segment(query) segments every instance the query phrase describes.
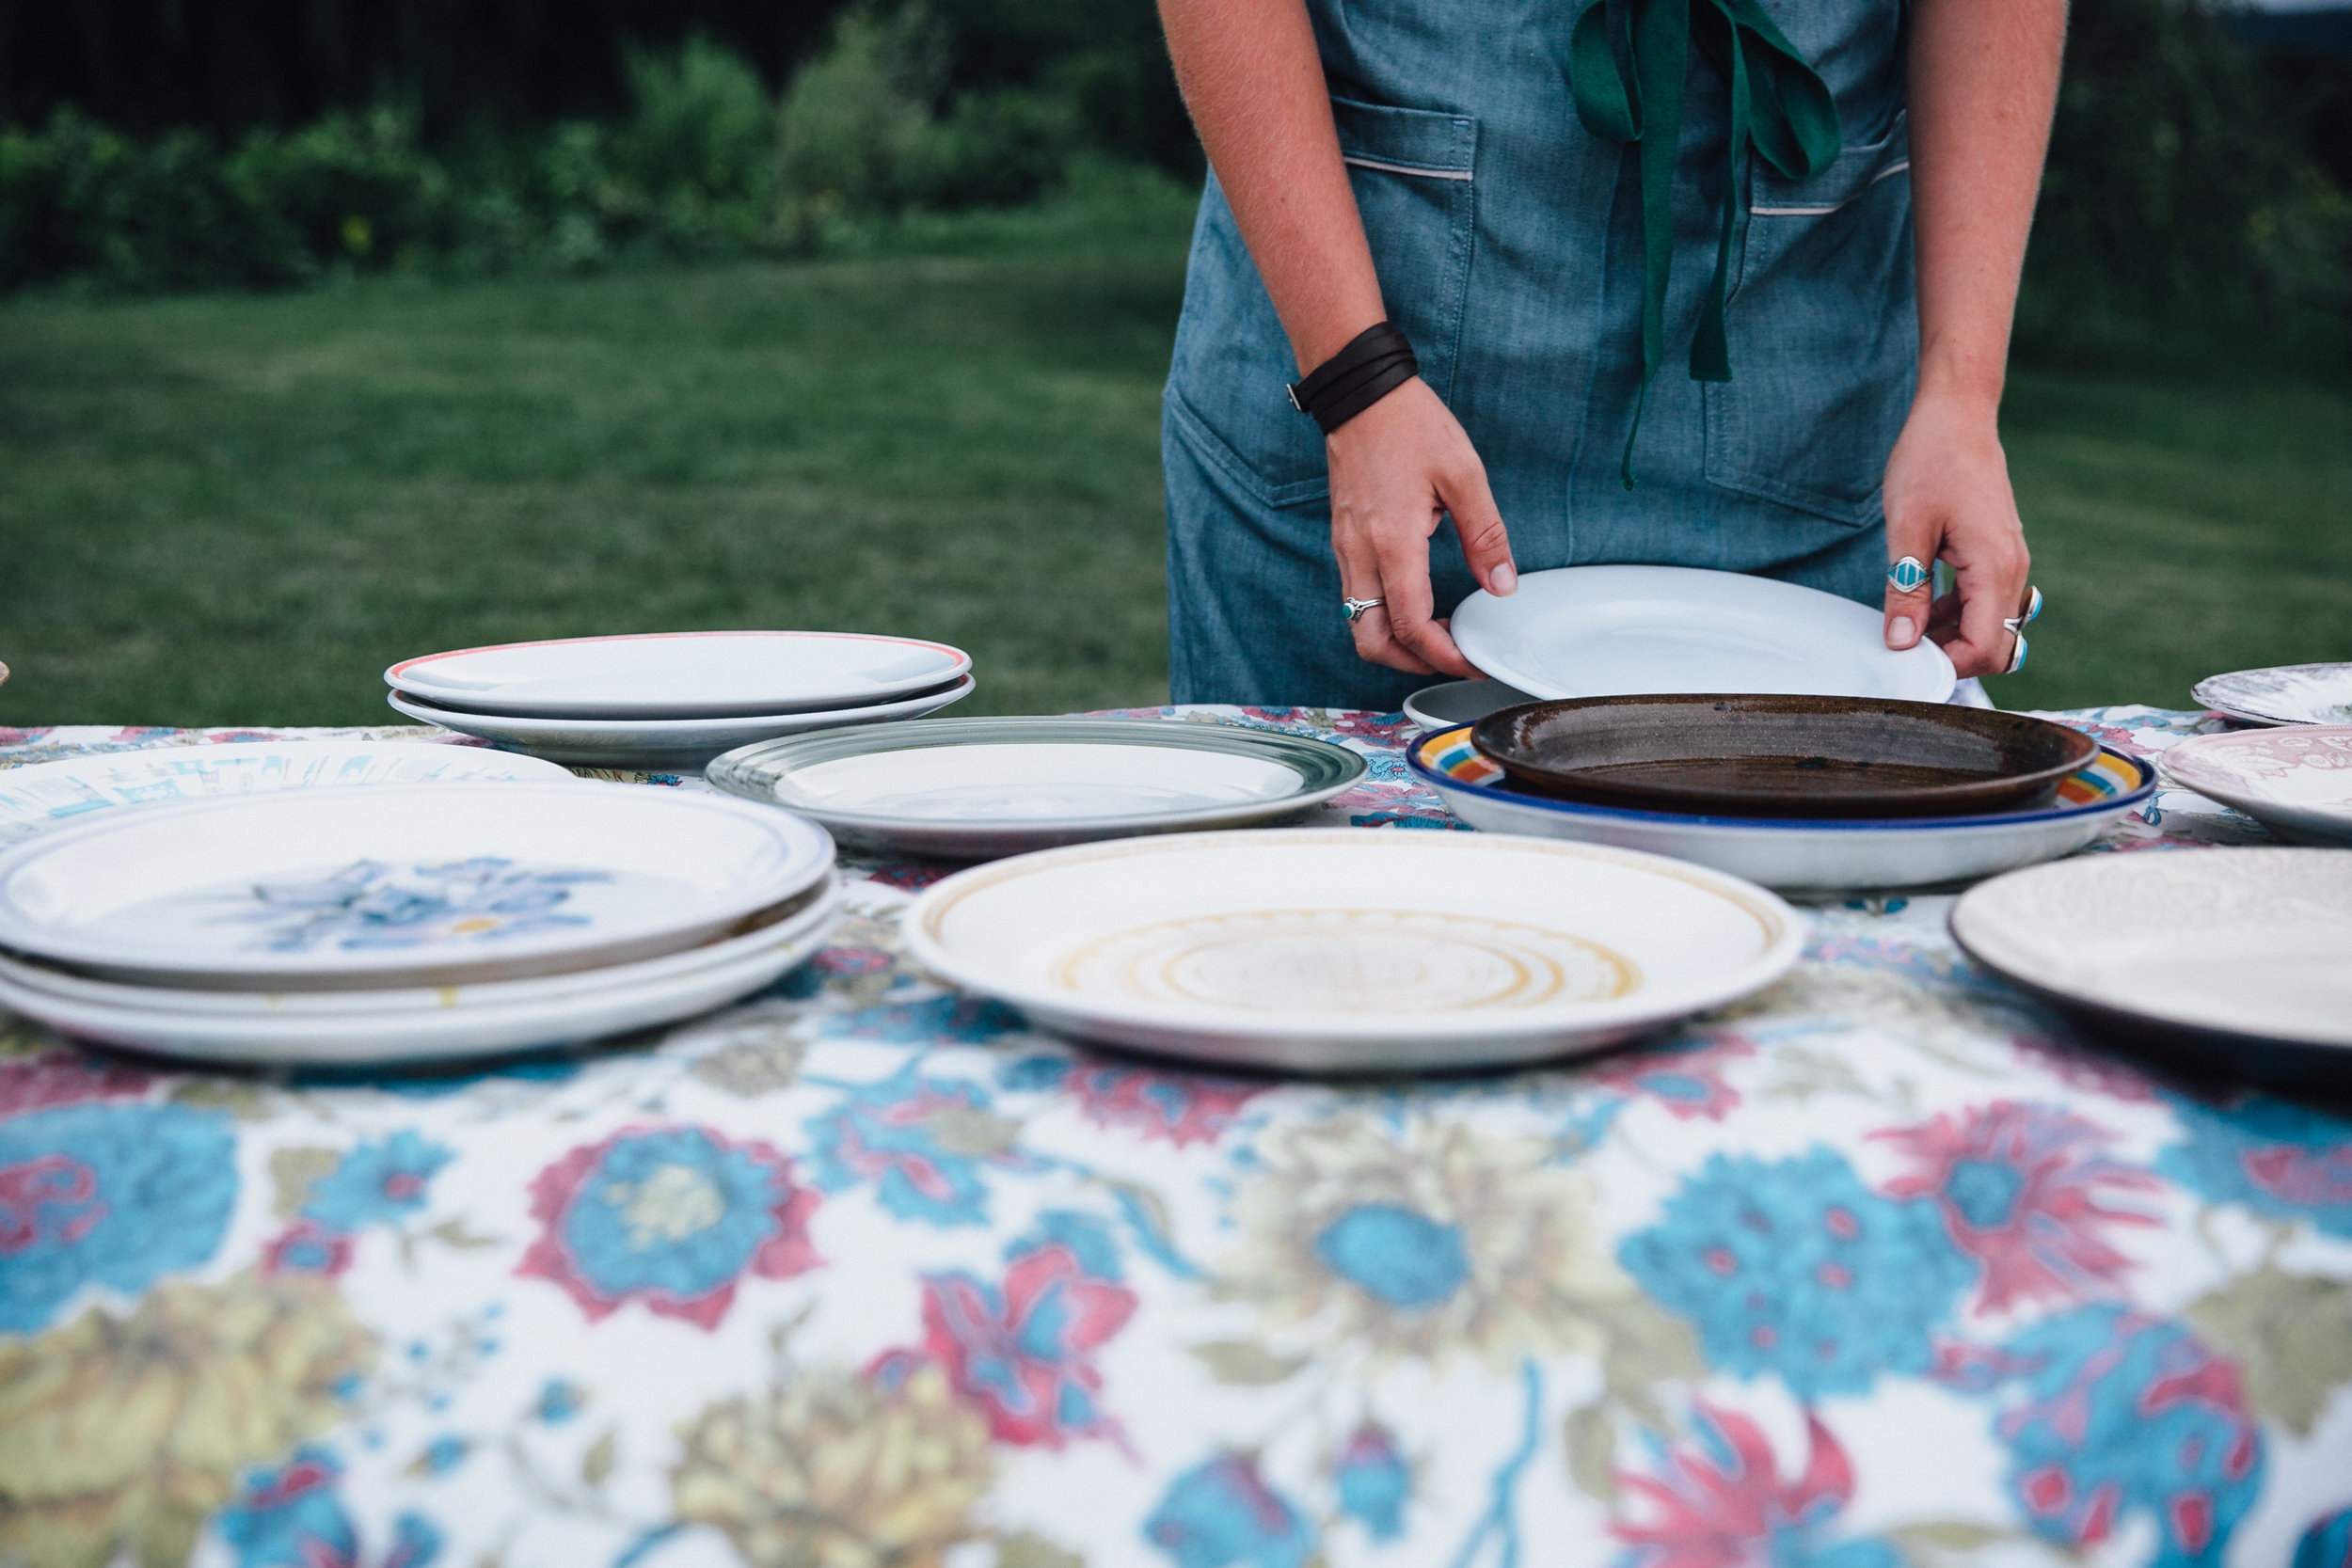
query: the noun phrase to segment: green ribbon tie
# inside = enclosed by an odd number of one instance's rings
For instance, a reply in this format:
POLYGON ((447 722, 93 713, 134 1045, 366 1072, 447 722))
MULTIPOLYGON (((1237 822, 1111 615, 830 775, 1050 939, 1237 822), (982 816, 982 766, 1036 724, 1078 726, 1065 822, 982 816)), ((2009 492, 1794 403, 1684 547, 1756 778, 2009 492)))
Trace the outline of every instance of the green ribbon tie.
POLYGON ((1672 190, 1681 123, 1688 47, 1692 39, 1730 83, 1730 119, 1723 212, 1714 274, 1691 348, 1690 368, 1694 380, 1726 382, 1731 379, 1724 321, 1730 252, 1740 203, 1740 155, 1750 147, 1782 175, 1794 178, 1819 174, 1840 153, 1843 137, 1833 96, 1756 0, 1591 0, 1574 23, 1570 51, 1570 83, 1580 120, 1596 136, 1637 147, 1645 264, 1643 322, 1643 380, 1620 467, 1625 485, 1633 488, 1632 452, 1649 387, 1663 358, 1665 309, 1674 242, 1672 190))

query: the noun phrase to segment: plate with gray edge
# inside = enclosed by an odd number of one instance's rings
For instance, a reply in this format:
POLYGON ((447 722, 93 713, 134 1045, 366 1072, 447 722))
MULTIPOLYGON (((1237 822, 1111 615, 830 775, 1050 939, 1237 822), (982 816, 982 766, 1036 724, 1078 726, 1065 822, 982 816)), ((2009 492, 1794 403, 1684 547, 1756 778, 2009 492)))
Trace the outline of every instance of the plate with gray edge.
POLYGON ((1407 719, 1425 731, 1443 730, 1465 724, 1472 724, 1499 709, 1538 700, 1527 693, 1500 680, 1481 679, 1449 682, 1422 689, 1405 699, 1402 709, 1407 719))
POLYGON ((2260 725, 2352 724, 2352 663, 2316 663, 2238 671, 2210 676, 2194 687, 2191 696, 2204 707, 2243 722, 2260 725))
POLYGON ((1369 774, 1365 758, 1342 745, 1268 730, 1200 722, 1083 717, 1001 717, 937 721, 880 730, 804 736, 746 747, 712 761, 705 776, 718 789, 783 808, 825 826, 844 847, 878 854, 975 861, 1107 838, 1247 826, 1286 818, 1354 787, 1369 774))

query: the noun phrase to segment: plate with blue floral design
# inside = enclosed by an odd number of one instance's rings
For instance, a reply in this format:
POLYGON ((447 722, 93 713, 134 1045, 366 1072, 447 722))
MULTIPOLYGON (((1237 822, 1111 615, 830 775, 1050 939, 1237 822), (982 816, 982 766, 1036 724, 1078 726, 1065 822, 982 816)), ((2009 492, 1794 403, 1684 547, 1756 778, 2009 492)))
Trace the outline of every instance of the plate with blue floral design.
POLYGON ((830 875, 834 846, 822 829, 787 814, 707 795, 579 782, 430 784, 260 794, 116 814, 0 851, 0 948, 137 984, 266 991, 461 984, 579 971, 695 947, 830 875))

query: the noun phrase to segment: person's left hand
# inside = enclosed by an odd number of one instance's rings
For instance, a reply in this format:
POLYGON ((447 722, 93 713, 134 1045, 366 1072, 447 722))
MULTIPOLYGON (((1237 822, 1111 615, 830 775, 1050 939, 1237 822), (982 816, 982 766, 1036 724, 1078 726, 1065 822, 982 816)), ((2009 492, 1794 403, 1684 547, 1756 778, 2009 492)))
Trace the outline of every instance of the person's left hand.
POLYGON ((2023 613, 2030 560, 1997 432, 1996 406, 1980 399, 1921 392, 1884 470, 1883 492, 1889 562, 1910 555, 1931 566, 1940 557, 1953 571, 1956 590, 1930 607, 1932 581, 1909 594, 1885 586, 1884 634, 1888 648, 1908 649, 1925 634, 1943 646, 1961 678, 2001 673, 2010 668, 2015 642, 2001 622, 2023 613))

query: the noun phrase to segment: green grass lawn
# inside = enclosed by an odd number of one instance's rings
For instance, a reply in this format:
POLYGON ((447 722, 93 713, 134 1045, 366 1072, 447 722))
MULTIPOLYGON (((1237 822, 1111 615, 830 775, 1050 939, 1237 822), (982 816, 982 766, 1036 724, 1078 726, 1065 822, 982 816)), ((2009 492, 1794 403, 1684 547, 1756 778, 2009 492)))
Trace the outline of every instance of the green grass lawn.
MULTIPOLYGON (((290 295, 0 303, 0 657, 16 673, 0 691, 0 722, 285 723, 388 721, 377 672, 402 655, 475 642, 646 628, 850 626, 943 638, 974 651, 982 685, 960 712, 1056 711, 1160 700, 1166 680, 1156 402, 1181 293, 1187 201, 1148 191, 1114 204, 929 225, 856 258, 442 286, 389 279, 290 295)), ((2179 705, 2202 673, 2260 663, 2352 657, 2352 398, 2302 386, 2148 384, 2019 372, 2008 413, 2009 444, 2050 611, 2037 630, 2033 669, 1994 688, 2006 706, 2140 701, 2179 705)))

